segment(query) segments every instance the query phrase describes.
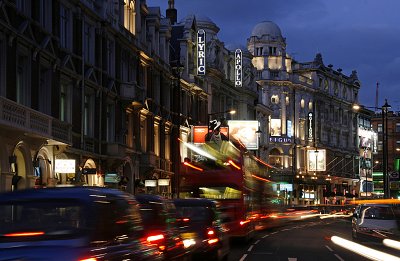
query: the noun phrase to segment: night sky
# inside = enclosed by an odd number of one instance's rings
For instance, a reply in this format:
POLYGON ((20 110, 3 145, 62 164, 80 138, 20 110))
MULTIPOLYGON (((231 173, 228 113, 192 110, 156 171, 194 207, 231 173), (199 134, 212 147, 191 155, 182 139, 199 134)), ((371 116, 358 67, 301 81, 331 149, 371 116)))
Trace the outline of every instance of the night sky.
MULTIPOLYGON (((379 96, 378 107, 383 106, 385 97, 394 111, 400 111, 400 0, 294 0, 242 0, 238 1, 226 0, 175 0, 175 7, 178 11, 178 21, 182 20, 187 14, 196 14, 209 17, 220 29, 217 37, 227 45, 246 45, 246 41, 255 25, 262 21, 271 20, 280 27, 283 37, 286 37, 287 51, 296 60, 300 62, 312 61, 317 53, 321 53, 325 65, 332 64, 334 69, 343 68, 342 73, 349 76, 352 70, 356 70, 362 85, 359 93, 360 103, 366 106, 375 106, 376 83, 379 82, 379 96)), ((160 6, 162 15, 165 15, 165 11, 168 5, 168 0, 147 0, 148 6, 160 6)))

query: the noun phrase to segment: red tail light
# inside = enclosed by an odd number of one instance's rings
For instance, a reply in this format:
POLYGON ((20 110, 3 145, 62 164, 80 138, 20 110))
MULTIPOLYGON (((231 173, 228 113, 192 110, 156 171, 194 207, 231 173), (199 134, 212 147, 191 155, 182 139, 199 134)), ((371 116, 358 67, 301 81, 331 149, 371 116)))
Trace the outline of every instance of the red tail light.
POLYGON ((147 242, 150 244, 156 244, 161 251, 163 251, 167 248, 166 247, 164 243, 164 235, 162 234, 158 234, 156 235, 148 236, 147 238, 147 242))
POLYGON ((38 236, 46 234, 42 231, 36 231, 34 232, 22 232, 14 233, 4 234, 3 236, 7 237, 11 237, 28 236, 38 236))
POLYGON ((240 224, 241 226, 246 224, 250 222, 249 220, 244 220, 246 221, 240 221, 240 224))
POLYGON ((207 234, 209 238, 208 240, 208 244, 211 244, 209 245, 217 243, 219 240, 216 236, 216 234, 214 230, 210 228, 210 229, 207 230, 207 234))
POLYGON ((208 240, 208 244, 211 244, 209 245, 217 243, 219 240, 218 238, 213 238, 208 240))

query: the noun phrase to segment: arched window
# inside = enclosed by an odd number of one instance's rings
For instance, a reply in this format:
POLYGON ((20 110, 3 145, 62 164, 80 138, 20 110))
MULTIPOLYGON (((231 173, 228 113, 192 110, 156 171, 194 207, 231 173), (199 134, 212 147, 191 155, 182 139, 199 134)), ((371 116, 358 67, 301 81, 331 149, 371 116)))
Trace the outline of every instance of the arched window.
POLYGON ((324 84, 324 90, 327 91, 329 90, 329 84, 327 79, 325 79, 324 84))
POLYGON ((334 87, 334 95, 337 96, 338 96, 339 92, 338 84, 335 82, 334 87))
POLYGON ((272 95, 271 98, 271 103, 276 104, 280 103, 279 102, 279 99, 278 95, 272 95))

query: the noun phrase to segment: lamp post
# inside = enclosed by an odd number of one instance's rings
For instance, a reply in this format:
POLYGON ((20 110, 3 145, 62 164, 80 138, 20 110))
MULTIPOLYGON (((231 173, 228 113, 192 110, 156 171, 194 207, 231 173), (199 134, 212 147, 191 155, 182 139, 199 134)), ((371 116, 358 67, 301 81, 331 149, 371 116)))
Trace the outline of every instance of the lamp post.
POLYGON ((174 174, 173 179, 173 190, 172 194, 177 198, 179 198, 180 186, 180 165, 181 161, 180 148, 181 144, 177 141, 180 136, 181 114, 180 115, 181 109, 181 78, 185 68, 180 62, 179 59, 171 62, 173 80, 172 99, 172 104, 171 108, 172 120, 171 141, 172 139, 171 148, 171 157, 173 164, 172 170, 174 174))
POLYGON ((261 136, 263 132, 261 131, 260 126, 256 132, 255 132, 257 136, 258 145, 257 154, 258 154, 257 157, 260 158, 260 144, 261 136))
POLYGON ((385 103, 382 107, 382 126, 383 146, 383 166, 384 196, 386 199, 390 198, 390 184, 388 172, 388 116, 387 118, 388 110, 392 107, 387 103, 387 99, 385 99, 385 103))

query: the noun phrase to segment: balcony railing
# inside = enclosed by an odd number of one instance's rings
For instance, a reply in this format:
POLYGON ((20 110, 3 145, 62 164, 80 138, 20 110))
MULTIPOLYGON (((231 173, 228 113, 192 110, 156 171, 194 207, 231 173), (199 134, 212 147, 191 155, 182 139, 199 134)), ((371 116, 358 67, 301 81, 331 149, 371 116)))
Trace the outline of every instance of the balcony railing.
POLYGON ((26 133, 33 133, 48 139, 53 139, 64 143, 71 144, 71 125, 47 115, 39 112, 10 100, 0 96, 0 125, 6 126, 26 133))

